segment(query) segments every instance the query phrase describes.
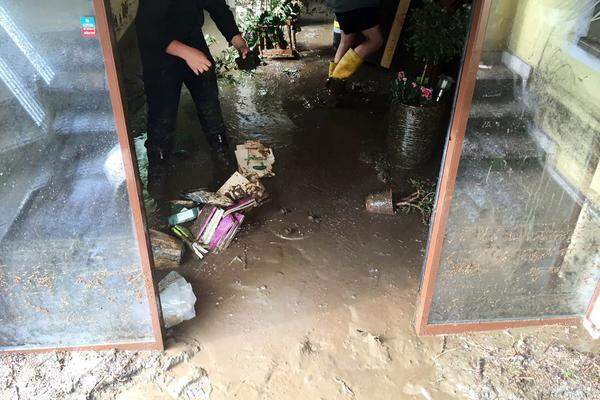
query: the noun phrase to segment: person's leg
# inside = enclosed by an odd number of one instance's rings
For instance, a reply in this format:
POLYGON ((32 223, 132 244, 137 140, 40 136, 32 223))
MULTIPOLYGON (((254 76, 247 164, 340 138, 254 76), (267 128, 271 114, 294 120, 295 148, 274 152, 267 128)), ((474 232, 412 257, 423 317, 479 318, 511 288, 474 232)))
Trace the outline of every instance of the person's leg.
POLYGON ((171 151, 173 140, 172 136, 175 129, 181 91, 183 80, 181 74, 174 69, 165 71, 144 75, 144 84, 148 111, 147 124, 147 139, 145 144, 148 151, 148 157, 158 161, 166 159, 171 151))
POLYGON ((361 32, 365 39, 361 44, 353 50, 363 59, 376 52, 383 46, 384 40, 383 36, 380 29, 379 25, 378 25, 361 32))
POLYGON ((192 73, 186 74, 184 82, 190 93, 195 104, 198 116, 205 136, 210 146, 217 151, 228 147, 228 143, 225 124, 223 119, 219 96, 218 86, 214 67, 198 76, 192 73))
POLYGON ((354 34, 347 34, 342 31, 340 43, 335 53, 334 60, 329 63, 329 67, 328 76, 329 79, 328 84, 331 84, 331 79, 333 76, 339 62, 345 54, 351 47, 354 42, 356 35, 354 34))
POLYGON ((356 38, 356 34, 352 33, 350 34, 342 33, 341 38, 340 45, 339 45, 334 58, 334 62, 337 64, 346 53, 352 46, 356 38))
POLYGON ((219 183, 228 177, 235 169, 235 164, 230 153, 227 135, 227 129, 223 117, 219 97, 219 93, 216 75, 212 67, 210 70, 199 75, 196 75, 191 72, 185 76, 184 83, 188 89, 194 101, 203 132, 208 142, 212 149, 212 155, 216 170, 216 179, 219 183))
POLYGON ((379 27, 379 9, 372 7, 367 8, 359 8, 343 13, 339 15, 341 29, 347 34, 353 34, 361 31, 366 40, 354 49, 348 48, 339 61, 331 77, 335 80, 344 80, 350 77, 357 71, 364 61, 365 57, 379 49, 383 43, 383 39, 379 27))
POLYGON ((148 158, 147 183, 147 189, 149 194, 157 203, 158 208, 156 226, 162 226, 165 221, 165 209, 164 205, 168 194, 167 183, 168 183, 169 167, 167 160, 171 151, 182 84, 182 76, 175 69, 167 71, 159 71, 144 74, 144 82, 148 112, 147 125, 147 139, 145 144, 148 158))

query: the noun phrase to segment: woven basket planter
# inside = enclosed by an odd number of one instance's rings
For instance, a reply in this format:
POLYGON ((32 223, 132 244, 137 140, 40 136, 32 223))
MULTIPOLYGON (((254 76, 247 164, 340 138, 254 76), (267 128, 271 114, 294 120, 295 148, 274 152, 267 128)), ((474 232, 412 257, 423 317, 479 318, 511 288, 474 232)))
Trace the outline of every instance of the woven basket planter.
POLYGON ((392 102, 390 110, 387 144, 392 159, 396 167, 403 169, 415 169, 427 163, 431 158, 433 151, 443 136, 446 126, 447 106, 443 103, 437 104, 433 106, 421 107, 410 106, 396 102, 392 102))

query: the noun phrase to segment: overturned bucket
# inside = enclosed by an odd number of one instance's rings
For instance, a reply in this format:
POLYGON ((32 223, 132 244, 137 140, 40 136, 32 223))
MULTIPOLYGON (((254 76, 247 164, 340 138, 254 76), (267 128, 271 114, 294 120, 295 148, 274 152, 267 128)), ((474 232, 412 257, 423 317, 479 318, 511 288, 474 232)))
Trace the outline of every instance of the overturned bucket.
POLYGON ((384 192, 370 194, 366 199, 365 204, 367 211, 371 213, 391 215, 395 214, 394 210, 393 197, 392 190, 390 189, 384 192))

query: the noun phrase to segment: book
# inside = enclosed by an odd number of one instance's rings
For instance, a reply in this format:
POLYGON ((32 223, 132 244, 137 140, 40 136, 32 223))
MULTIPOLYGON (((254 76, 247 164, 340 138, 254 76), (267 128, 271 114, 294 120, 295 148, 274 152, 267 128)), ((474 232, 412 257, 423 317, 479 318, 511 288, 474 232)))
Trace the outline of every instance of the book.
POLYGON ((169 226, 173 226, 194 220, 199 214, 199 209, 195 208, 189 209, 183 208, 180 212, 169 217, 169 226))
POLYGON ((218 253, 227 248, 232 241, 239 230, 244 219, 244 215, 239 213, 235 213, 224 217, 214 235, 209 247, 213 252, 218 253))
POLYGON ((216 193, 220 195, 228 197, 234 201, 236 201, 250 197, 258 201, 260 201, 266 197, 267 197, 266 191, 263 185, 258 181, 252 182, 248 179, 238 172, 235 172, 216 193))
POLYGON ((222 219, 224 213, 224 209, 216 208, 208 223, 205 227, 201 234, 199 241, 203 244, 208 245, 212 241, 216 231, 222 219))
POLYGON ((236 223, 232 227, 227 235, 223 239, 217 248, 217 252, 223 251, 223 250, 227 249, 237 234, 245 217, 243 214, 233 214, 236 219, 236 223))
POLYGON ((197 218, 194 222, 191 229, 192 232, 195 236, 196 240, 200 241, 202 234, 210 222, 213 216, 217 209, 217 207, 212 205, 205 205, 201 210, 197 218))
POLYGON ((233 201, 226 197, 203 189, 199 189, 192 192, 185 194, 184 197, 190 200, 195 204, 205 204, 212 205, 220 207, 229 207, 233 205, 233 201))
POLYGON ((247 141, 243 144, 237 145, 235 153, 239 168, 240 173, 249 179, 255 181, 264 177, 271 177, 275 175, 273 171, 273 165, 275 162, 273 151, 263 145, 258 141, 247 141))
POLYGON ((238 221, 233 213, 222 218, 217 227, 208 246, 212 250, 216 249, 219 245, 223 239, 229 232, 235 224, 238 221))
POLYGON ((225 211, 224 216, 226 216, 233 213, 244 211, 246 211, 257 206, 258 205, 257 201, 253 198, 247 198, 238 201, 230 207, 226 208, 225 211))

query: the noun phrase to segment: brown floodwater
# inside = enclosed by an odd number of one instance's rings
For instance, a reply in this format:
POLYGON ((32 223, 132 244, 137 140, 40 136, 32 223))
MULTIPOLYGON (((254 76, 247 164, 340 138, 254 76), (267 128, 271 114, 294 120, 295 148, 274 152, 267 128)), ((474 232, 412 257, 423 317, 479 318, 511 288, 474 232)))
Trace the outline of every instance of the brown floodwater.
MULTIPOLYGON (((134 400, 209 399, 365 399, 369 400, 430 399, 532 398, 526 394, 551 385, 567 394, 562 399, 584 398, 571 388, 590 387, 597 365, 598 348, 581 329, 552 327, 444 337, 416 337, 413 325, 419 277, 428 230, 420 215, 376 215, 365 212, 364 201, 367 194, 391 188, 398 193, 409 191, 408 178, 433 179, 439 166, 439 154, 421 171, 393 172, 386 161, 387 91, 392 76, 380 69, 368 65, 355 77, 356 87, 335 106, 324 89, 331 33, 328 25, 304 27, 298 38, 303 50, 301 60, 271 62, 251 75, 238 77, 237 84, 221 82, 221 100, 233 143, 255 138, 274 148, 276 177, 264 179, 271 201, 250 213, 242 231, 228 250, 199 263, 188 255, 178 271, 192 283, 197 298, 195 318, 168 330, 166 352, 82 352, 0 356, 0 397, 65 399, 80 398, 134 400)), ((175 198, 185 189, 214 186, 212 167, 190 97, 184 93, 178 125, 178 155, 165 188, 165 198, 175 198)), ((145 195, 150 224, 157 227, 162 221, 154 200, 145 195)), ((143 180, 147 170, 142 138, 136 140, 143 180)))
MULTIPOLYGON (((337 398, 341 392, 363 397, 374 390, 420 395, 422 378, 433 375, 433 370, 418 354, 438 339, 417 340, 410 325, 427 231, 419 215, 384 216, 368 214, 363 207, 367 194, 393 187, 396 192, 410 191, 407 181, 409 177, 434 178, 439 160, 420 171, 395 173, 388 163, 385 142, 388 90, 393 74, 372 65, 366 65, 342 97, 332 99, 324 85, 331 51, 329 26, 306 27, 300 35, 301 59, 292 61, 272 61, 250 74, 235 75, 237 83, 221 82, 221 101, 232 144, 257 139, 274 149, 276 177, 263 180, 271 201, 248 215, 246 226, 228 251, 199 262, 190 257, 179 271, 192 282, 198 298, 196 318, 177 327, 172 335, 199 339, 205 350, 197 355, 197 362, 210 373, 214 398, 337 398), (422 349, 417 343, 427 343, 422 349)), ((172 169, 165 196, 173 198, 186 189, 212 186, 212 166, 190 96, 184 93, 178 123, 178 149, 186 153, 172 169)), ((156 209, 148 198, 150 221, 156 221, 156 209)))

